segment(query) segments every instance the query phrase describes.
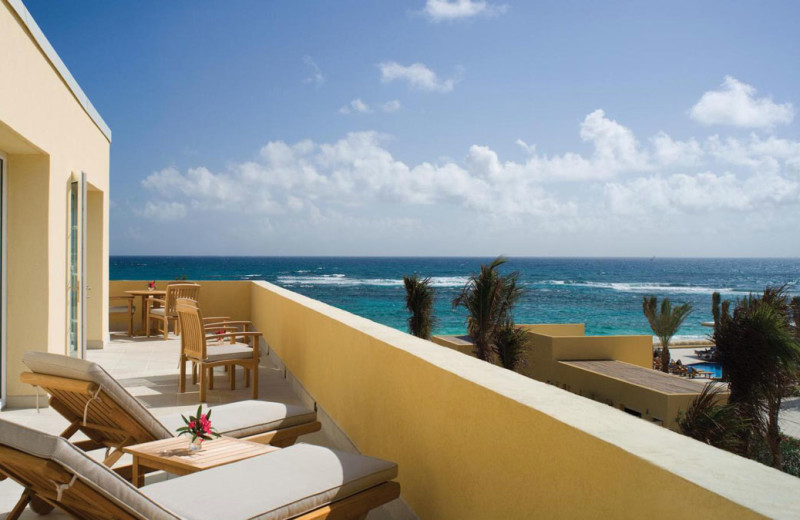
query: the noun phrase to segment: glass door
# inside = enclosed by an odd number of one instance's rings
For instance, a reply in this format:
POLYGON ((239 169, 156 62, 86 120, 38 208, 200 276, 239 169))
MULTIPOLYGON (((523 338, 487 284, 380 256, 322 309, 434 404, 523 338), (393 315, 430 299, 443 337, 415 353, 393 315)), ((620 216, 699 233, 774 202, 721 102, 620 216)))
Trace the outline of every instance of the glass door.
POLYGON ((69 353, 71 357, 83 358, 85 353, 85 245, 84 234, 86 219, 86 189, 85 174, 82 173, 80 180, 75 180, 70 183, 69 199, 69 273, 68 308, 68 341, 69 353))

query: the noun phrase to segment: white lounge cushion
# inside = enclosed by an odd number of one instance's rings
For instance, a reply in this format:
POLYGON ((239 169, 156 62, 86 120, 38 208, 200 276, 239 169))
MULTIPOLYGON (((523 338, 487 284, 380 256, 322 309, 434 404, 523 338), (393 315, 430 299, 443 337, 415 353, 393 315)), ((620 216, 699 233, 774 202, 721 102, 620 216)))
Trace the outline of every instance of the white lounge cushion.
MULTIPOLYGON (((110 306, 109 309, 109 313, 112 314, 128 314, 128 306, 126 305, 123 306, 121 305, 117 306, 110 306)), ((135 306, 131 306, 131 313, 135 312, 135 306)))
POLYGON ((166 510, 141 493, 129 483, 114 472, 91 458, 64 439, 35 430, 4 420, 0 420, 0 444, 37 457, 54 461, 76 475, 85 483, 103 493, 108 499, 124 509, 148 519, 157 520, 177 520, 179 517, 166 510))
POLYGON ((163 439, 173 437, 173 433, 169 430, 139 401, 128 392, 117 380, 112 377, 99 365, 93 362, 56 354, 32 351, 27 351, 23 357, 23 363, 36 373, 63 377, 93 382, 101 386, 104 392, 111 396, 119 405, 125 409, 156 439, 163 439))
POLYGON ((238 359, 247 359, 253 357, 253 348, 246 344, 238 343, 231 344, 229 343, 221 343, 217 344, 207 344, 207 355, 206 359, 213 362, 218 361, 238 359))
MULTIPOLYGON (((172 438, 176 429, 184 424, 179 415, 169 416, 160 421, 138 400, 129 393, 117 380, 112 377, 99 365, 94 362, 72 358, 64 355, 29 351, 24 355, 23 361, 33 372, 94 382, 103 387, 104 391, 127 410, 156 439, 172 438)), ((243 437, 309 422, 316 420, 316 413, 312 410, 301 407, 261 401, 242 401, 233 403, 215 406, 212 418, 214 425, 220 432, 230 436, 243 437)))
MULTIPOLYGON (((251 400, 232 403, 210 407, 212 423, 219 433, 227 436, 239 438, 246 437, 275 430, 312 422, 316 420, 316 412, 300 406, 286 405, 281 403, 251 400)), ((178 427, 185 426, 180 414, 161 417, 161 422, 171 431, 175 431, 178 427)))
POLYGON ((149 310, 149 314, 163 317, 165 314, 165 308, 161 307, 157 307, 159 308, 152 308, 149 310))
POLYGON ((169 510, 188 520, 248 519, 283 520, 295 517, 380 484, 396 477, 398 468, 394 463, 362 455, 347 453, 307 444, 299 444, 275 452, 178 478, 145 486, 139 491, 169 510))

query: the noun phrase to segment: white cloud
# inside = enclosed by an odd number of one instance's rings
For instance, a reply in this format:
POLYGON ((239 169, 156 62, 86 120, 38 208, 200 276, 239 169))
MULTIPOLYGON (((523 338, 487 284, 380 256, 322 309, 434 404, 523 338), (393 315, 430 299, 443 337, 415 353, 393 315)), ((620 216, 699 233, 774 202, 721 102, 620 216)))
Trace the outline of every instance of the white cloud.
POLYGON ((378 66, 381 72, 381 78, 382 82, 386 83, 398 80, 406 81, 413 88, 425 91, 446 93, 452 91, 455 85, 455 80, 452 78, 444 80, 438 77, 437 74, 422 63, 415 63, 405 66, 393 61, 380 63, 378 66))
MULTIPOLYGON (((400 208, 394 218, 416 215, 425 207, 433 215, 450 215, 460 212, 546 231, 627 229, 649 230, 660 229, 654 218, 684 219, 691 228, 712 229, 752 217, 764 229, 800 218, 800 142, 773 136, 738 138, 715 136, 706 139, 674 138, 663 131, 640 141, 630 129, 598 110, 587 115, 578 128, 579 138, 589 145, 589 151, 546 155, 533 144, 516 140, 526 153, 522 160, 505 160, 489 146, 475 143, 466 150, 463 160, 407 163, 391 155, 383 135, 373 132, 353 132, 333 142, 268 142, 254 160, 231 164, 226 170, 214 172, 202 166, 184 171, 168 168, 152 173, 142 183, 151 196, 147 213, 180 217, 192 212, 258 215, 279 230, 290 222, 306 222, 311 230, 317 225, 336 226, 352 218, 374 219, 375 215, 386 216, 387 208, 400 208), (699 221, 697 216, 714 216, 699 221)), ((424 220, 425 226, 436 227, 438 223, 424 220)))
POLYGON ((378 105, 374 108, 359 98, 358 98, 343 106, 337 112, 343 115, 354 113, 367 114, 374 113, 376 109, 386 113, 392 113, 398 111, 401 107, 400 101, 396 100, 392 100, 378 105))
POLYGON ((682 165, 692 166, 698 163, 702 157, 704 153, 700 144, 696 139, 692 138, 686 141, 679 141, 673 139, 662 130, 650 139, 653 146, 655 159, 663 166, 682 165))
POLYGON ((302 80, 303 83, 313 84, 319 87, 326 82, 326 78, 320 68, 312 57, 308 55, 306 55, 302 58, 309 75, 302 80))
POLYGON ((395 99, 385 103, 381 106, 381 110, 389 113, 398 111, 401 107, 400 101, 395 99))
POLYGON ((756 98, 757 90, 752 86, 741 82, 730 76, 726 76, 720 90, 706 92, 692 108, 689 114, 693 119, 704 125, 728 125, 746 128, 770 128, 780 124, 789 124, 794 118, 794 109, 791 103, 777 104, 768 97, 756 98))
POLYGON ((664 176, 640 177, 626 184, 612 183, 606 185, 605 192, 607 207, 612 213, 626 215, 666 212, 674 214, 685 213, 711 213, 721 211, 740 212, 749 212, 758 209, 771 209, 775 206, 800 204, 800 184, 776 175, 757 175, 742 179, 731 173, 717 175, 711 172, 703 172, 691 175, 679 174, 664 176))
POLYGON ((372 109, 365 103, 359 98, 353 100, 347 105, 340 108, 338 112, 341 114, 348 114, 352 112, 359 113, 372 113, 372 109))
POLYGON ((181 203, 172 201, 147 201, 141 213, 141 215, 149 219, 165 221, 179 220, 185 218, 187 214, 187 210, 185 205, 181 203))
POLYGON ((469 19, 480 16, 496 16, 507 12, 507 5, 503 4, 495 4, 480 0, 427 0, 423 12, 432 22, 452 21, 469 19))

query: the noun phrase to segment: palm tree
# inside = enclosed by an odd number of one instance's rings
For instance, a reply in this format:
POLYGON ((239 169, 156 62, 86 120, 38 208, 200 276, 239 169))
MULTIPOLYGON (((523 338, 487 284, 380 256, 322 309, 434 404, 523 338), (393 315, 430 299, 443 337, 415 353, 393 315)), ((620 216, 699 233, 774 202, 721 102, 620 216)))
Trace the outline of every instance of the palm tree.
POLYGON ((498 331, 495 340, 495 352, 501 365, 505 368, 511 370, 515 370, 521 366, 525 360, 523 356, 527 348, 526 335, 526 331, 515 326, 514 323, 509 321, 502 326, 498 331))
POLYGON ((434 290, 431 286, 431 277, 421 278, 416 274, 412 276, 404 276, 403 279, 406 291, 406 306, 411 315, 408 319, 409 332, 413 335, 425 339, 430 339, 432 330, 435 325, 435 319, 432 314, 434 303, 434 290))
POLYGON ((498 268, 508 261, 502 256, 497 258, 488 265, 482 265, 480 273, 472 275, 458 296, 452 300, 453 308, 462 306, 468 311, 467 330, 475 346, 477 358, 484 360, 490 360, 493 354, 495 340, 501 327, 512 320, 512 309, 523 293, 523 288, 518 281, 519 273, 513 272, 505 276, 500 274, 498 268))
POLYGON ((780 435, 778 420, 782 399, 787 396, 793 387, 800 361, 800 337, 792 322, 793 307, 788 300, 785 286, 776 288, 767 287, 761 296, 750 295, 738 301, 732 315, 722 314, 719 327, 714 334, 719 359, 729 384, 730 393, 729 402, 737 406, 741 414, 751 419, 751 428, 745 440, 749 445, 749 451, 754 452, 751 440, 762 436, 770 452, 771 464, 777 468, 781 468, 780 435))
POLYGON ((724 397, 719 396, 721 389, 719 384, 712 382, 706 385, 701 393, 695 398, 686 411, 679 414, 678 423, 680 429, 683 434, 721 449, 741 454, 744 447, 743 434, 749 427, 749 420, 741 415, 736 405, 723 403, 724 397))
POLYGON ((653 332, 659 339, 661 344, 661 366, 663 372, 668 372, 670 359, 669 344, 671 340, 687 317, 692 313, 692 305, 689 303, 685 303, 673 308, 668 298, 664 298, 659 311, 656 297, 643 297, 643 312, 648 321, 653 332))

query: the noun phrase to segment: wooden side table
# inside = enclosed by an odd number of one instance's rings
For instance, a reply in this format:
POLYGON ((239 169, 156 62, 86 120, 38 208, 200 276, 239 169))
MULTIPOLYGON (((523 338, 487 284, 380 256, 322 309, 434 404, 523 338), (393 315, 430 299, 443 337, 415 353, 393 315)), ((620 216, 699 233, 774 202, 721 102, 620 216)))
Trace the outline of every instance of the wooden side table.
POLYGON ((134 445, 123 448, 124 452, 129 453, 133 456, 132 469, 132 482, 134 486, 141 487, 146 470, 161 470, 178 475, 185 475, 275 451, 280 448, 225 436, 202 442, 202 449, 198 451, 189 451, 190 436, 183 436, 134 445))

